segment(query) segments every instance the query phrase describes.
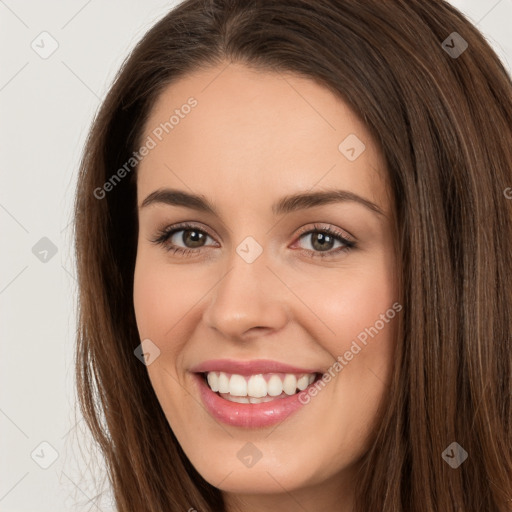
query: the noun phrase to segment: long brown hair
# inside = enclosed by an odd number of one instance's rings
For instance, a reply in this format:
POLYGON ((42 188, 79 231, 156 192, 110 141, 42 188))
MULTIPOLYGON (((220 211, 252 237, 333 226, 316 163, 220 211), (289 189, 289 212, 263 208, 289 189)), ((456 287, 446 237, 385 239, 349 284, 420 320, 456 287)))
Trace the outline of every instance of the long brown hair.
POLYGON ((167 422, 149 380, 145 366, 133 355, 140 342, 134 315, 132 288, 137 239, 136 169, 121 180, 111 181, 139 146, 142 127, 158 95, 168 84, 201 67, 236 61, 264 71, 290 71, 318 81, 352 106, 384 150, 397 220, 397 250, 400 268, 400 302, 403 308, 396 362, 385 410, 371 446, 363 460, 356 490, 356 511, 412 512, 451 511, 512 511, 512 188, 512 82, 504 67, 481 33, 454 8, 441 0, 186 0, 153 26, 126 60, 92 125, 80 169, 75 206, 75 236, 79 286, 79 299, 76 377, 81 410, 104 455, 119 512, 225 511, 221 491, 204 480, 186 457, 167 422), (455 441, 469 454, 467 460, 455 469, 441 455, 455 441))

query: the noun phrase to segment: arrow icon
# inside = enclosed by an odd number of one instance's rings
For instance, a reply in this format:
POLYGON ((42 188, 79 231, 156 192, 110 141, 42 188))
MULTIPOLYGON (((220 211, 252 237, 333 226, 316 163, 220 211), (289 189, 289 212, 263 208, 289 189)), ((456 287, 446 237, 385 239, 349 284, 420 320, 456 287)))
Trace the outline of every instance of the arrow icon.
POLYGON ((442 454, 442 457, 445 461, 448 464, 454 469, 458 468, 468 457, 468 453, 467 453, 462 446, 455 442, 453 442, 446 448, 442 454))
POLYGON ((42 469, 47 469, 59 458, 59 454, 55 448, 48 442, 44 441, 39 444, 31 453, 30 456, 35 463, 42 469))
POLYGON ((135 356, 144 364, 148 366, 154 362, 160 355, 160 350, 157 345, 148 338, 143 340, 142 342, 134 351, 135 356))
POLYGON ((32 41, 30 45, 33 50, 38 54, 40 58, 44 59, 48 59, 58 48, 59 44, 55 38, 51 34, 46 31, 43 31, 35 37, 32 41))
POLYGON ((253 467, 261 458, 263 454, 255 445, 249 442, 245 444, 243 448, 237 453, 237 456, 242 463, 248 468, 253 467))
POLYGON ((58 249, 52 241, 46 237, 42 237, 32 248, 32 252, 36 258, 37 257, 40 262, 45 263, 49 262, 55 255, 58 251, 58 249))
POLYGON ((245 262, 250 264, 256 260, 260 256, 263 251, 263 249, 259 243, 252 237, 248 236, 237 246, 236 251, 245 262))
POLYGON ((338 149, 349 161, 354 161, 364 152, 366 147, 364 143, 354 134, 350 134, 339 144, 338 149))
POLYGON ((451 58, 455 59, 459 57, 468 47, 468 43, 460 34, 456 32, 452 32, 442 43, 442 49, 449 54, 451 58))

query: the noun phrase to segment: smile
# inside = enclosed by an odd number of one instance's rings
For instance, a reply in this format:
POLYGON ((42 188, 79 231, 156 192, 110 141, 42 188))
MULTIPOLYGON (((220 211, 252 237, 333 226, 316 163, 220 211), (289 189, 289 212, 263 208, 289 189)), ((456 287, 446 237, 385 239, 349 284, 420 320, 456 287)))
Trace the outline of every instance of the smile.
MULTIPOLYGON (((267 392, 277 391, 279 385, 288 386, 290 392, 293 381, 291 377, 303 385, 304 381, 294 375, 281 377, 276 375, 251 375, 248 380, 254 377, 256 383, 260 390, 257 394, 263 394, 263 385, 261 378, 265 380, 266 394, 260 397, 233 395, 229 392, 225 393, 215 392, 208 383, 208 377, 202 373, 192 373, 196 386, 196 391, 204 407, 211 417, 225 424, 235 427, 242 427, 246 429, 256 429, 268 427, 282 422, 300 410, 307 403, 299 399, 301 393, 307 393, 310 387, 320 378, 321 374, 307 374, 308 384, 305 390, 300 390, 296 386, 293 393, 289 394, 285 391, 276 396, 272 396, 267 392), (276 378, 280 379, 280 384, 277 384, 276 378), (267 382, 265 377, 269 377, 267 382)), ((239 379, 240 375, 235 375, 233 391, 238 392, 236 386, 244 386, 239 379)), ((217 381, 221 383, 227 381, 231 389, 231 375, 228 382, 225 374, 226 380, 218 374, 217 381)), ((212 381, 216 377, 210 377, 212 381)))
POLYGON ((277 373, 272 373, 248 375, 232 374, 225 372, 216 372, 212 371, 201 374, 210 388, 214 392, 224 399, 229 401, 238 403, 255 404, 281 399, 291 396, 305 389, 316 380, 319 375, 315 373, 307 374, 277 373))

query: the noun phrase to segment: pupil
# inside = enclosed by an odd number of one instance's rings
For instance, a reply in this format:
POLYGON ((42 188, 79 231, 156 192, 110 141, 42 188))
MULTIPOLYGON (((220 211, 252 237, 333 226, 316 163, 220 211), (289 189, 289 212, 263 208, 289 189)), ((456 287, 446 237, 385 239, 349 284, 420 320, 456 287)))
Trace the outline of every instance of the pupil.
POLYGON ((197 244, 195 245, 199 245, 203 238, 203 234, 193 230, 189 230, 185 232, 183 236, 183 240, 186 245, 186 235, 185 233, 191 233, 190 237, 192 240, 192 245, 197 244))
POLYGON ((314 247, 316 243, 320 244, 318 248, 322 250, 326 250, 330 248, 331 247, 326 247, 330 244, 332 244, 332 236, 321 233, 318 233, 316 237, 314 237, 313 245, 314 247), (328 241, 325 240, 327 239, 328 241))

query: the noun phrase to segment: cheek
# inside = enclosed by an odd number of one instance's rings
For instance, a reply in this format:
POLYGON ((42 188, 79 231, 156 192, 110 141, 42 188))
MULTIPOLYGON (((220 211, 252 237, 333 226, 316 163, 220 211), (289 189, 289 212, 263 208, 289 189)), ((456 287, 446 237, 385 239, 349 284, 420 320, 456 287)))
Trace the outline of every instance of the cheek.
POLYGON ((157 345, 161 355, 147 368, 149 377, 155 391, 166 411, 177 409, 175 398, 181 396, 182 376, 178 370, 181 354, 187 339, 185 330, 193 313, 193 305, 199 301, 197 285, 191 285, 186 272, 165 263, 159 254, 151 253, 143 248, 138 254, 135 268, 133 297, 136 321, 140 339, 149 339, 157 345))
POLYGON ((134 293, 133 298, 137 325, 141 337, 154 338, 163 342, 162 336, 167 332, 170 336, 174 325, 178 325, 179 321, 186 316, 200 297, 198 293, 202 289, 195 273, 194 277, 182 269, 166 264, 162 261, 160 256, 150 256, 146 251, 142 250, 137 257, 134 276, 134 293))
MULTIPOLYGON (((376 325, 381 338, 392 337, 390 317, 383 323, 381 319, 397 300, 396 276, 393 270, 393 260, 378 254, 357 268, 341 268, 327 274, 301 277, 299 272, 295 276, 294 292, 308 307, 311 313, 303 315, 303 319, 309 317, 308 328, 329 351, 331 355, 343 353, 350 348, 351 342, 359 336, 363 342, 368 330, 376 325)), ((390 315, 395 316, 394 309, 390 315)))
POLYGON ((344 269, 330 275, 328 279, 300 279, 293 291, 306 302, 314 314, 303 315, 303 324, 307 329, 330 355, 333 363, 330 369, 331 378, 327 383, 340 406, 340 417, 331 411, 332 421, 339 421, 351 429, 351 435, 361 436, 365 429, 360 430, 362 424, 370 426, 386 391, 393 367, 393 360, 396 337, 397 298, 396 275, 393 270, 393 260, 381 254, 366 265, 355 269, 344 269), (345 411, 352 411, 354 418, 348 422, 345 411))

